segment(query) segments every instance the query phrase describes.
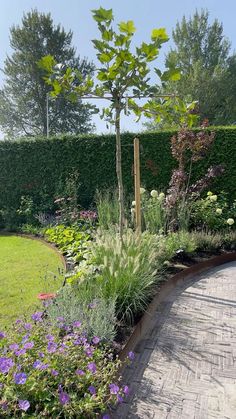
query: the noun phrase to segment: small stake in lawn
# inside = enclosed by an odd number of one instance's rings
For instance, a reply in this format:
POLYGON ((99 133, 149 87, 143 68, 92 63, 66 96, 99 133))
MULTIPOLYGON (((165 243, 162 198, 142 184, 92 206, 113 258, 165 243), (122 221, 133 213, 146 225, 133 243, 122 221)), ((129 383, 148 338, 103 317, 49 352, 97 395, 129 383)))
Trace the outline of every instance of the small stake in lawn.
POLYGON ((135 196, 135 222, 136 230, 138 234, 141 232, 141 207, 140 186, 140 162, 139 143, 139 139, 135 137, 134 142, 134 176, 135 196))

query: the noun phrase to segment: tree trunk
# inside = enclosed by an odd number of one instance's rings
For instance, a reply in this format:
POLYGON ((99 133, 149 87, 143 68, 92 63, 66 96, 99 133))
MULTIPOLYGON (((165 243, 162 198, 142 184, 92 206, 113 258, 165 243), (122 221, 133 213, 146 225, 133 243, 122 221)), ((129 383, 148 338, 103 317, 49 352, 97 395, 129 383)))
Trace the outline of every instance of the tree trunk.
POLYGON ((121 146, 120 125, 120 119, 121 109, 119 101, 117 101, 115 108, 115 119, 116 141, 116 170, 118 185, 118 191, 119 213, 119 232, 121 240, 121 242, 123 238, 124 222, 125 218, 124 211, 124 192, 123 188, 122 171, 122 165, 121 146))

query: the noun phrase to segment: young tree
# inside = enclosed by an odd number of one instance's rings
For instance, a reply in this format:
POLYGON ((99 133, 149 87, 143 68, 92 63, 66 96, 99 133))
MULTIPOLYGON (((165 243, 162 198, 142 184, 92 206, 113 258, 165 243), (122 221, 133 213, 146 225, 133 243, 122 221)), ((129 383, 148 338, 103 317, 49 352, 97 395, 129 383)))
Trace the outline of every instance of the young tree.
MULTIPOLYGON (((0 127, 8 136, 31 135, 46 134, 47 128, 46 106, 47 94, 50 89, 45 83, 43 79, 44 72, 37 65, 38 60, 44 55, 51 54, 59 61, 71 66, 76 66, 84 76, 91 73, 94 66, 85 59, 81 59, 75 55, 75 49, 71 46, 72 38, 72 31, 67 32, 59 25, 55 26, 50 14, 43 14, 35 10, 23 15, 22 26, 13 26, 10 31, 10 40, 13 51, 12 55, 5 60, 4 72, 6 77, 5 84, 0 93, 0 127)), ((49 110, 50 134, 66 132, 77 133, 82 133, 90 131, 92 127, 91 120, 91 107, 82 103, 78 100, 73 103, 67 103, 63 95, 54 100, 49 100, 49 110)))
MULTIPOLYGON (((66 92, 71 100, 81 97, 104 98, 110 101, 110 106, 103 110, 103 116, 115 124, 116 140, 116 170, 118 183, 120 215, 119 228, 121 239, 125 222, 124 211, 124 196, 122 176, 120 123, 122 111, 128 113, 132 110, 139 117, 143 114, 147 116, 155 114, 158 121, 163 114, 167 116, 169 103, 166 99, 161 105, 152 100, 153 95, 158 94, 160 88, 151 86, 149 82, 149 75, 150 71, 149 63, 157 59, 161 45, 169 40, 164 28, 153 29, 150 43, 143 42, 140 47, 131 48, 132 39, 136 30, 133 21, 122 22, 118 24, 118 29, 117 33, 112 26, 113 18, 112 8, 108 10, 101 8, 92 11, 93 17, 97 23, 102 38, 92 41, 97 52, 97 56, 100 66, 97 71, 97 84, 88 76, 81 85, 81 75, 79 71, 56 64, 56 60, 49 56, 43 58, 40 62, 40 66, 47 70, 48 74, 47 83, 53 87, 55 95, 66 92), (142 107, 138 106, 136 100, 143 97, 150 98, 142 107)), ((165 72, 155 69, 160 81, 178 78, 178 71, 170 66, 165 72)))

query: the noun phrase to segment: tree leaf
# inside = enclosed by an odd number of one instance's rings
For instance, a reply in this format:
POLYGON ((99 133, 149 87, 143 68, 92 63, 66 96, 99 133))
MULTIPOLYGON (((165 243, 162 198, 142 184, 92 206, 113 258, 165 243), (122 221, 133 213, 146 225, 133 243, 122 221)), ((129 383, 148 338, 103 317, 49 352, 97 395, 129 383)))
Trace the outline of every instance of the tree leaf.
POLYGON ((101 7, 98 9, 96 9, 92 10, 93 17, 95 21, 100 22, 109 22, 113 20, 113 13, 112 9, 105 9, 101 7))
POLYGON ((153 29, 151 35, 151 39, 154 41, 158 40, 163 42, 167 42, 169 39, 168 34, 167 36, 166 29, 164 28, 160 28, 158 29, 153 29))
POLYGON ((121 32, 126 33, 129 35, 133 35, 131 34, 135 33, 136 29, 134 25, 134 22, 130 20, 126 22, 120 22, 120 24, 118 26, 121 32))

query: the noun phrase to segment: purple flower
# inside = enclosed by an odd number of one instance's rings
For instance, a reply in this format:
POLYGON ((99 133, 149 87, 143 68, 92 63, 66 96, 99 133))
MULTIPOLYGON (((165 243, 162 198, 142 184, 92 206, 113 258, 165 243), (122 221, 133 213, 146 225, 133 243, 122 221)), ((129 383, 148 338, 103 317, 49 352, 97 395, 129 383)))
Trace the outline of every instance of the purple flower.
POLYGON ((85 354, 89 357, 91 357, 93 355, 94 349, 92 348, 88 348, 85 350, 85 354))
POLYGON ((0 331, 0 339, 2 339, 6 337, 6 334, 2 331, 0 331))
POLYGON ((126 384, 123 388, 123 391, 125 395, 128 395, 129 393, 129 388, 126 384))
POLYGON ((96 393, 96 390, 94 386, 92 386, 92 385, 88 387, 89 392, 93 395, 97 394, 96 393))
POLYGON ((15 355, 18 356, 24 355, 26 353, 26 349, 22 348, 22 349, 15 351, 15 355))
POLYGON ((18 402, 20 410, 27 411, 29 409, 30 405, 29 401, 27 400, 19 400, 19 402, 18 402))
POLYGON ((32 324, 30 323, 25 323, 24 326, 25 330, 26 330, 30 331, 32 328, 32 324))
POLYGON ((128 356, 129 360, 133 361, 135 359, 135 355, 134 352, 130 351, 128 354, 128 356))
POLYGON ((78 328, 82 327, 81 326, 81 322, 80 321, 76 321, 73 323, 73 327, 78 328))
POLYGON ((44 370, 48 368, 49 366, 49 364, 44 364, 42 363, 39 368, 40 370, 44 370))
POLYGON ((36 313, 32 314, 31 318, 36 322, 42 321, 43 312, 34 312, 36 313))
POLYGON ((94 362, 92 362, 88 364, 87 367, 89 371, 93 374, 96 373, 97 370, 96 365, 94 362))
POLYGON ((2 357, 1 359, 0 357, 0 372, 4 374, 4 373, 8 373, 10 369, 14 366, 14 363, 12 359, 10 358, 6 358, 2 357))
POLYGON ((93 344, 98 344, 100 341, 99 337, 95 336, 94 337, 92 340, 93 344))
POLYGON ((0 404, 1 409, 5 411, 7 410, 8 406, 8 405, 7 401, 1 401, 0 404))
POLYGON ((115 395, 118 394, 119 390, 119 386, 118 386, 115 384, 110 384, 109 387, 110 389, 110 393, 115 395))
POLYGON ((38 369, 40 369, 40 367, 42 364, 43 363, 39 360, 36 360, 33 364, 33 368, 38 369))
POLYGON ((52 369, 51 372, 52 375, 54 376, 58 376, 59 372, 56 370, 52 369))
POLYGON ((85 372, 83 370, 79 369, 77 371, 76 369, 76 374, 81 376, 85 375, 85 372))
POLYGON ((57 344, 51 341, 50 340, 47 347, 47 351, 50 353, 52 353, 56 352, 57 348, 57 344))
POLYGON ((54 336, 50 334, 48 334, 47 333, 46 338, 48 341, 53 341, 54 340, 54 336))
POLYGON ((22 342, 23 345, 27 340, 28 342, 28 340, 30 336, 30 334, 25 334, 27 335, 24 335, 21 342, 22 342))
POLYGON ((62 390, 62 386, 60 384, 59 387, 59 391, 58 389, 59 395, 59 399, 61 404, 64 405, 70 402, 70 398, 68 394, 62 390))
POLYGON ((26 344, 25 342, 24 349, 32 349, 34 346, 34 342, 27 342, 26 344))
POLYGON ((21 324, 22 322, 22 320, 18 319, 14 322, 17 324, 21 324))
POLYGON ((18 350, 19 346, 18 344, 14 343, 9 345, 9 349, 14 351, 17 350, 18 350))
POLYGON ((27 375, 24 373, 18 373, 14 375, 14 380, 16 384, 25 384, 25 383, 27 379, 27 375))
POLYGON ((43 358, 45 356, 43 352, 39 352, 38 356, 39 354, 39 357, 43 358))
POLYGON ((64 322, 64 317, 58 317, 57 320, 59 322, 64 322))
POLYGON ((124 399, 123 398, 120 394, 117 394, 117 401, 120 403, 122 403, 124 399))
POLYGON ((106 415, 103 415, 102 419, 110 419, 110 415, 108 414, 104 414, 106 415))

